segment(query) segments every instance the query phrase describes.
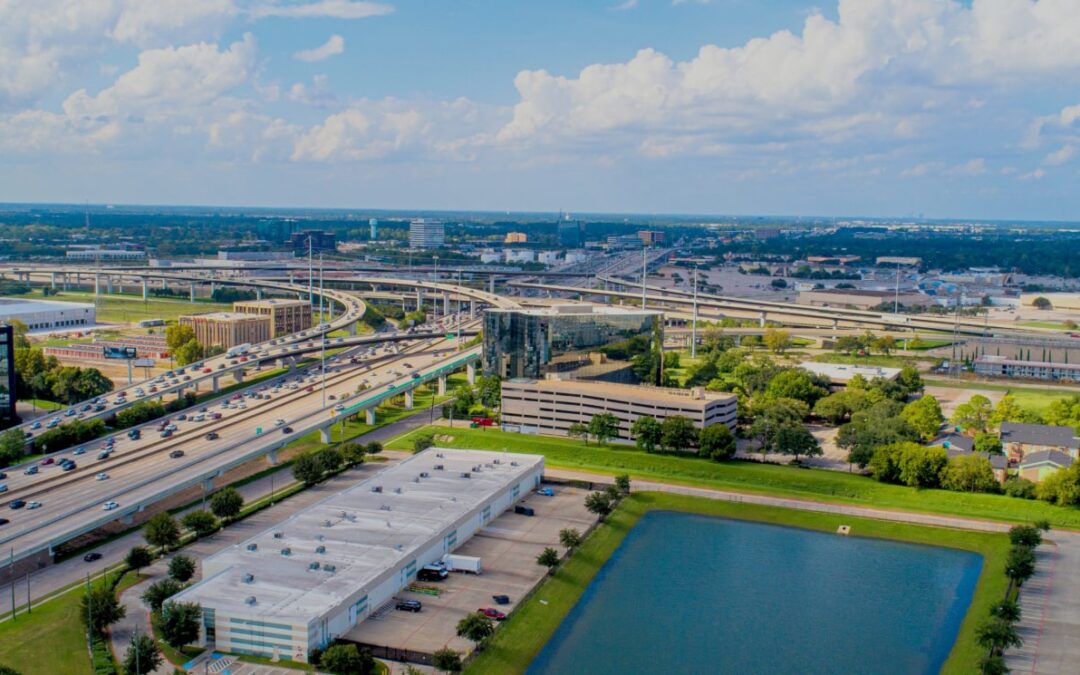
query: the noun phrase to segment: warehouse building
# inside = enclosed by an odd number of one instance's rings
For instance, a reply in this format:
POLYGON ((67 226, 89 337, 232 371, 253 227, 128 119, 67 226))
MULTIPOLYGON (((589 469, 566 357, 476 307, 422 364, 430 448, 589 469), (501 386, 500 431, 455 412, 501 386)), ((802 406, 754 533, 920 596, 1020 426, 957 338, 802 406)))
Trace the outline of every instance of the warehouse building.
POLYGON ((974 370, 976 374, 985 377, 1012 378, 1022 378, 1054 381, 1075 382, 1080 381, 1080 364, 1056 363, 1012 359, 995 355, 981 355, 974 361, 974 370))
POLYGON ((197 341, 205 347, 217 345, 227 349, 238 345, 259 343, 270 339, 271 325, 269 317, 233 312, 214 312, 204 314, 183 316, 179 317, 179 324, 193 327, 197 341))
POLYGON ((45 332, 94 326, 96 322, 96 313, 94 304, 37 300, 27 300, 12 298, 0 298, 0 322, 22 321, 31 333, 45 332))
POLYGON ((221 651, 306 662, 311 649, 323 648, 392 601, 396 593, 414 581, 418 570, 450 553, 541 483, 543 456, 432 448, 384 470, 347 490, 339 492, 246 541, 205 559, 202 580, 173 598, 181 602, 198 602, 203 608, 199 645, 221 651))
POLYGON ((503 381, 501 422, 504 430, 526 433, 566 435, 571 425, 578 423, 587 425, 594 415, 610 412, 618 421, 618 439, 632 439, 630 428, 639 417, 652 417, 660 421, 677 414, 689 418, 698 429, 720 423, 735 431, 738 398, 734 394, 710 392, 702 388, 680 389, 637 386, 596 381, 515 379, 503 381))
POLYGON ((233 308, 235 312, 246 314, 269 317, 272 330, 272 337, 288 335, 309 329, 312 325, 312 312, 310 303, 304 300, 282 299, 273 298, 260 300, 235 302, 233 308))
POLYGON ((797 300, 799 304, 828 307, 851 308, 869 310, 880 305, 887 305, 891 308, 895 302, 901 306, 908 307, 928 306, 934 303, 933 299, 920 293, 908 291, 899 292, 884 290, 846 289, 823 289, 817 290, 800 291, 797 300))

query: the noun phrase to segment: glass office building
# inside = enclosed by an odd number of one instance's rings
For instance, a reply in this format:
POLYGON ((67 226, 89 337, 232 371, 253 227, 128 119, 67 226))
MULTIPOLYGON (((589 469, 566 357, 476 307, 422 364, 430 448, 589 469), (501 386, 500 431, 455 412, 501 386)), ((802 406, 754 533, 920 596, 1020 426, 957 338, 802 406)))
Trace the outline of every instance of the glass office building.
POLYGON ((483 334, 485 374, 494 374, 504 378, 544 379, 550 376, 566 379, 587 379, 632 383, 659 378, 658 367, 650 374, 643 374, 639 363, 644 359, 655 358, 658 364, 663 338, 664 319, 662 312, 581 305, 568 305, 539 309, 490 309, 485 312, 483 334), (634 356, 641 357, 635 373, 634 356))
POLYGON ((16 400, 15 389, 14 348, 13 343, 14 338, 13 327, 9 325, 0 325, 0 429, 7 428, 17 422, 15 407, 16 400))

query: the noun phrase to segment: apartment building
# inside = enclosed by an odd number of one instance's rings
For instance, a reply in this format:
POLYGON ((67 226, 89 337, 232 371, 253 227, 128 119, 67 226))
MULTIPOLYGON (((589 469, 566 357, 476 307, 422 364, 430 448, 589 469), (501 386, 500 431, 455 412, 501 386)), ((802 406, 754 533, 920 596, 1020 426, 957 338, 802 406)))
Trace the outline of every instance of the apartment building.
POLYGON ((977 358, 974 363, 974 369, 976 374, 987 377, 1023 378, 1056 381, 1080 381, 1080 364, 1054 363, 1031 361, 1011 359, 994 355, 984 355, 977 358))
POLYGON ((578 423, 587 424, 595 414, 610 413, 618 419, 618 438, 631 440, 630 428, 639 417, 653 417, 660 421, 675 415, 686 416, 698 429, 720 423, 734 431, 737 413, 737 398, 734 394, 710 392, 698 387, 687 390, 611 383, 602 381, 513 379, 503 381, 501 421, 504 429, 526 433, 565 435, 572 424, 578 423))
POLYGON ((273 337, 292 334, 311 328, 312 324, 312 312, 310 303, 305 300, 298 300, 273 298, 260 300, 236 302, 232 305, 234 312, 259 316, 269 317, 273 337))

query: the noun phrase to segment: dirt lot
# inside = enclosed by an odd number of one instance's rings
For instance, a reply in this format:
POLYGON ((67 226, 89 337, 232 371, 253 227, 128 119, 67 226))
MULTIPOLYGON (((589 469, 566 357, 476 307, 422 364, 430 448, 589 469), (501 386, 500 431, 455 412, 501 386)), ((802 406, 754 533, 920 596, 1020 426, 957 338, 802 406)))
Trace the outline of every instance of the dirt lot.
POLYGON ((399 593, 399 598, 420 600, 424 609, 418 613, 395 611, 392 606, 364 621, 343 637, 348 640, 387 647, 431 653, 445 646, 463 652, 470 652, 473 644, 456 636, 455 628, 460 618, 483 607, 495 607, 508 614, 546 573, 535 559, 547 545, 562 551, 557 535, 561 529, 572 527, 583 533, 596 519, 584 509, 585 490, 557 485, 554 497, 530 496, 521 503, 534 508, 536 516, 528 517, 508 511, 481 530, 454 553, 482 558, 483 572, 479 575, 455 573, 441 583, 422 585, 438 587, 439 596, 408 592, 399 593), (498 594, 509 595, 510 605, 496 606, 491 597, 498 594))

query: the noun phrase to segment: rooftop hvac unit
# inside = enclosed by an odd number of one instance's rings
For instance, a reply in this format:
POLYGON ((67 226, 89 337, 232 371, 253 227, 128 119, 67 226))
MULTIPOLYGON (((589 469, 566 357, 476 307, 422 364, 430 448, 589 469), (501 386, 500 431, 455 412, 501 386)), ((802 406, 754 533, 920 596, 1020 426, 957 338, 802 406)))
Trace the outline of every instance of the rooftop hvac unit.
POLYGON ((390 506, 386 504, 382 504, 381 506, 380 504, 380 510, 385 511, 391 511, 391 507, 390 506))
POLYGON ((336 571, 336 565, 330 564, 324 564, 322 567, 323 570, 331 573, 336 571))
POLYGON ((493 459, 493 464, 497 465, 501 464, 501 460, 497 459, 493 459))
POLYGON ((435 464, 433 468, 440 471, 445 469, 443 468, 445 468, 443 464, 435 464))
POLYGON ((465 479, 469 479, 472 475, 468 472, 461 472, 460 476, 465 479))
POLYGON ((401 487, 397 487, 394 489, 394 493, 397 494, 402 494, 402 489, 401 487))
POLYGON ((318 554, 324 554, 327 548, 323 545, 321 545, 316 547, 315 552, 318 554))
POLYGON ((254 596, 249 596, 245 599, 245 603, 248 605, 252 605, 252 606, 256 604, 256 597, 254 596))
POLYGON ((242 580, 244 584, 245 583, 250 584, 254 582, 254 575, 249 573, 244 575, 242 580))
POLYGON ((396 550, 400 552, 401 551, 403 550, 403 546, 400 544, 396 544, 395 547, 396 550))
POLYGON ((276 539, 283 539, 284 537, 284 533, 282 532, 275 532, 272 536, 276 539))
POLYGON ((328 519, 326 520, 324 520, 324 527, 331 527, 332 525, 332 521, 328 519))
POLYGON ((479 465, 475 465, 472 467, 472 471, 475 472, 480 472, 481 470, 481 466, 479 465))
POLYGON ((315 562, 310 563, 308 569, 311 570, 316 570, 320 569, 321 566, 319 562, 315 561, 315 562))
POLYGON ((486 468, 494 468, 492 463, 485 463, 484 466, 486 468))
POLYGON ((427 472, 421 472, 419 475, 420 478, 426 478, 430 477, 430 474, 427 472))
POLYGON ((413 479, 414 484, 415 483, 419 483, 421 478, 417 477, 413 479))
POLYGON ((340 516, 342 518, 346 518, 348 514, 344 511, 341 511, 340 516))
POLYGON ((251 543, 246 546, 247 551, 255 551, 259 548, 258 547, 257 543, 251 543))
POLYGON ((518 466, 518 462, 516 461, 511 461, 510 465, 513 467, 514 467, 518 466))
POLYGON ((280 549, 280 551, 281 555, 286 556, 290 556, 291 554, 291 548, 287 547, 280 549))
POLYGON ((319 534, 315 536, 318 541, 322 541, 324 540, 324 536, 320 534, 319 534))
POLYGON ((444 458, 444 457, 443 453, 436 453, 436 457, 440 458, 444 458))
POLYGON ((376 485, 371 488, 372 493, 381 493, 382 491, 382 486, 376 485))

